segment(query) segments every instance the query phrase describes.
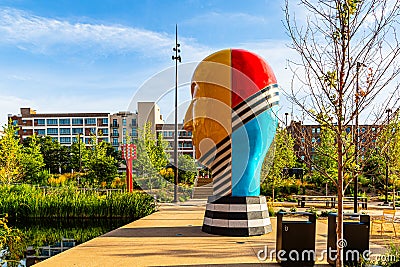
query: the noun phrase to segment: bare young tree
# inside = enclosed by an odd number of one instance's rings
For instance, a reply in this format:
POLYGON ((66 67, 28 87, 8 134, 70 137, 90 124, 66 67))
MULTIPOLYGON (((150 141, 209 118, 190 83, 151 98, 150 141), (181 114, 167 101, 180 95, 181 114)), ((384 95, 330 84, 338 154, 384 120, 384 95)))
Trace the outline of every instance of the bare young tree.
MULTIPOLYGON (((394 83, 400 71, 397 60, 400 53, 400 45, 395 31, 400 28, 396 20, 399 16, 400 2, 395 0, 300 0, 299 6, 293 7, 291 1, 286 0, 285 13, 285 25, 292 42, 292 46, 300 56, 299 62, 292 61, 291 65, 294 75, 290 96, 292 101, 311 118, 315 121, 319 121, 335 132, 336 148, 337 174, 338 210, 337 239, 343 239, 343 212, 344 170, 346 160, 350 160, 353 146, 346 146, 346 128, 358 123, 358 118, 361 113, 367 113, 372 114, 373 105, 379 103, 379 108, 373 115, 376 121, 383 117, 386 109, 397 110, 396 104, 398 97, 398 85, 394 83), (304 8, 305 12, 303 18, 298 19, 292 11, 298 12, 299 8, 304 8)), ((342 253, 342 248, 338 247, 336 266, 343 266, 342 253)))

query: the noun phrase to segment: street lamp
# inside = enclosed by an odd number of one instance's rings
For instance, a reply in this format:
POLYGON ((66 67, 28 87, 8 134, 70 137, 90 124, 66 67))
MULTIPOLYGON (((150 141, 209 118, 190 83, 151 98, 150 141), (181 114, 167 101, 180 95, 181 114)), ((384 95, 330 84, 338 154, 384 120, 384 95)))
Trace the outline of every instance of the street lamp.
MULTIPOLYGON (((355 149, 354 153, 355 161, 355 165, 358 166, 358 161, 359 139, 359 107, 359 98, 360 94, 359 87, 359 72, 361 67, 365 67, 367 66, 363 63, 357 62, 356 65, 356 84, 355 103, 356 107, 355 108, 355 120, 354 139, 355 149)), ((358 213, 358 170, 356 169, 354 173, 354 213, 358 213)))
MULTIPOLYGON (((386 173, 385 190, 385 200, 384 204, 388 205, 389 204, 388 199, 388 189, 389 165, 389 154, 390 142, 388 142, 388 145, 386 153, 386 173)), ((388 136, 388 138, 390 134, 389 131, 389 121, 391 109, 387 109, 385 112, 387 113, 387 118, 388 136)), ((394 194, 393 197, 395 197, 394 194)))
POLYGON ((175 51, 175 56, 172 56, 172 60, 176 61, 175 62, 175 110, 174 139, 174 163, 175 167, 174 178, 174 197, 173 201, 174 203, 178 202, 178 169, 179 171, 178 164, 178 154, 177 150, 178 146, 178 121, 177 116, 178 95, 178 61, 181 62, 180 49, 179 50, 180 45, 178 42, 178 28, 176 23, 176 31, 175 46, 173 49, 174 53, 175 51))

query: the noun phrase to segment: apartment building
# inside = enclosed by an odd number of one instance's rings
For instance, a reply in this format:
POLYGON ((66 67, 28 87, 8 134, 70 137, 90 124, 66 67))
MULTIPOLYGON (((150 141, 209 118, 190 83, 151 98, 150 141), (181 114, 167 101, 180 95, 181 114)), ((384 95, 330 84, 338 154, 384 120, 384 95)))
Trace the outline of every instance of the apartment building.
MULTIPOLYGON (((138 129, 142 128, 148 121, 151 125, 151 129, 154 133, 161 134, 168 141, 169 145, 168 153, 173 157, 174 128, 174 124, 165 124, 159 107, 155 102, 138 102, 137 108, 137 112, 121 111, 113 114, 107 113, 38 113, 34 110, 30 108, 20 108, 20 114, 15 115, 9 114, 8 118, 12 120, 14 125, 16 125, 20 128, 18 134, 22 140, 35 133, 40 136, 49 136, 63 145, 69 146, 76 141, 79 135, 82 141, 89 145, 94 135, 100 141, 110 142, 115 149, 119 150, 121 145, 127 143, 128 137, 134 140, 138 138, 138 129)), ((194 158, 194 151, 190 132, 185 131, 180 123, 178 137, 178 153, 191 155, 194 158)))
MULTIPOLYGON (((294 150, 298 158, 303 161, 308 165, 311 165, 310 160, 314 159, 316 152, 316 147, 320 144, 321 140, 321 125, 305 125, 300 122, 292 121, 287 129, 294 139, 294 150)), ((359 125, 357 130, 358 136, 358 143, 359 153, 361 160, 364 159, 364 155, 368 150, 376 147, 376 142, 379 134, 382 129, 382 125, 367 125, 359 125)), ((354 140, 356 130, 356 126, 347 126, 345 130, 347 134, 351 135, 349 140, 354 140)))
MULTIPOLYGON (((183 129, 183 124, 178 124, 178 145, 177 152, 178 150, 178 155, 183 154, 189 155, 194 158, 195 156, 195 152, 192 141, 192 133, 187 131, 183 129)), ((172 156, 170 157, 173 158, 174 152, 174 138, 175 134, 174 129, 174 124, 156 124, 156 133, 162 135, 164 140, 168 141, 168 147, 166 151, 168 153, 172 156)))
POLYGON ((121 111, 110 115, 110 141, 113 147, 118 148, 122 144, 126 144, 128 140, 127 136, 133 139, 137 139, 137 132, 138 126, 137 124, 138 114, 127 111, 121 111))
POLYGON ((79 135, 82 141, 89 145, 91 143, 91 139, 94 135, 99 141, 104 141, 109 142, 109 113, 38 113, 30 108, 20 108, 21 113, 17 115, 9 115, 8 118, 12 120, 14 125, 16 125, 20 128, 18 132, 21 140, 33 135, 34 133, 40 136, 50 136, 61 144, 68 146, 77 141, 79 135))

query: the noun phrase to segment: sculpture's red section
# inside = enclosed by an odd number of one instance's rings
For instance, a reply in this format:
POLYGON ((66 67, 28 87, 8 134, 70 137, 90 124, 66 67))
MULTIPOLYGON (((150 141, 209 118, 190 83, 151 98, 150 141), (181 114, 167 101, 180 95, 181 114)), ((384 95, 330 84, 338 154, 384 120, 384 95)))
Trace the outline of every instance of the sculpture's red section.
POLYGON ((239 49, 231 49, 232 82, 231 87, 232 93, 232 109, 247 98, 269 85, 277 83, 276 79, 271 67, 260 57, 248 51, 239 49))

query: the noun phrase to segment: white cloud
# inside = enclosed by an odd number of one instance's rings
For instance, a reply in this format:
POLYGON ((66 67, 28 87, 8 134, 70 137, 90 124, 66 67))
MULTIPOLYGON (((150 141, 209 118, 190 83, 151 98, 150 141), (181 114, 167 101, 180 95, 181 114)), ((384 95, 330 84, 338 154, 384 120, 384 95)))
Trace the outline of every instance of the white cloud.
MULTIPOLYGON (((142 29, 120 25, 112 25, 81 23, 72 23, 66 20, 62 20, 42 17, 21 10, 10 8, 0 8, 0 33, 2 37, 0 43, 10 44, 23 50, 29 50, 36 53, 50 54, 60 50, 64 52, 66 50, 72 53, 86 49, 94 50, 100 53, 120 54, 127 53, 139 53, 148 56, 158 56, 161 54, 171 54, 171 50, 174 44, 175 38, 165 33, 160 33, 142 29)), ((187 40, 191 45, 185 43, 185 39, 181 39, 181 43, 185 45, 185 50, 191 55, 203 54, 203 51, 207 51, 207 48, 196 44, 193 40, 187 40)))

